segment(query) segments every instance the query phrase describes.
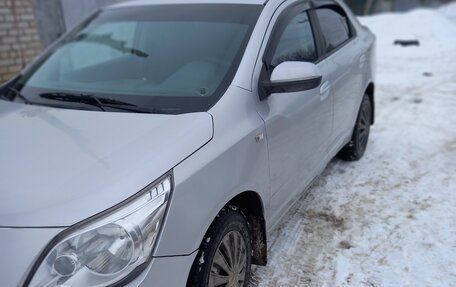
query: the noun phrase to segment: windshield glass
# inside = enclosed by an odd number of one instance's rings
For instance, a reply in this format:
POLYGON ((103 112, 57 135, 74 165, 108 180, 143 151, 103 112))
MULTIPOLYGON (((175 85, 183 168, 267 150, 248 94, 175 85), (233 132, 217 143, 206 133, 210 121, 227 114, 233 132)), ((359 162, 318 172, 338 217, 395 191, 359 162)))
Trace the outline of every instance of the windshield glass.
MULTIPOLYGON (((91 95, 128 102, 138 106, 165 113, 182 113, 207 110, 217 102, 232 80, 236 71, 254 26, 262 9, 261 5, 229 4, 183 4, 108 9, 100 12, 74 30, 45 55, 14 84, 14 89, 18 91, 32 102, 40 104, 52 103, 50 99, 43 98, 42 94, 57 93, 65 93, 91 95)), ((68 108, 75 108, 79 106, 67 102, 59 104, 68 108)))

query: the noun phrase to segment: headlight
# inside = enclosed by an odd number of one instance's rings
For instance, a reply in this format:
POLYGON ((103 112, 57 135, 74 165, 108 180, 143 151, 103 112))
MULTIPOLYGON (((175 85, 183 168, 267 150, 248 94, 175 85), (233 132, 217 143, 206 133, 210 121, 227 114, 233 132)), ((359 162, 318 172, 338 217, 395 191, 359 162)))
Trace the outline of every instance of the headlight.
POLYGON ((142 191, 131 199, 106 213, 76 225, 63 232, 53 244, 49 246, 32 269, 32 272, 25 284, 33 287, 68 286, 108 286, 124 280, 133 272, 142 267, 144 268, 151 258, 156 239, 162 224, 172 186, 171 174, 168 174, 142 191))

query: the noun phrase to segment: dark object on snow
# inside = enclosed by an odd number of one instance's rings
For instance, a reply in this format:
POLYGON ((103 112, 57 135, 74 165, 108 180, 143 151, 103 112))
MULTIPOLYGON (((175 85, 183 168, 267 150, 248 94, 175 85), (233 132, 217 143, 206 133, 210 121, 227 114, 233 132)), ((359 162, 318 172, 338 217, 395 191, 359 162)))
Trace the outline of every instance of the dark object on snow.
POLYGON ((417 40, 395 40, 394 43, 394 45, 400 45, 404 47, 411 46, 420 46, 420 42, 417 40))
POLYGON ((426 77, 431 77, 434 75, 432 73, 428 72, 423 72, 423 74, 422 75, 426 77))

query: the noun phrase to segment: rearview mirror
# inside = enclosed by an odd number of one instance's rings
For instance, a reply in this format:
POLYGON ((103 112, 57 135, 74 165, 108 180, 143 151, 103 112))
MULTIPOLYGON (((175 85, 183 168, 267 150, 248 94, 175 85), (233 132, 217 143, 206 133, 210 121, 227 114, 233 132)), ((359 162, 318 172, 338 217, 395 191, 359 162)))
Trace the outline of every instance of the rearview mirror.
POLYGON ((307 62, 284 62, 275 67, 272 73, 269 81, 264 81, 261 85, 266 97, 275 93, 286 93, 310 90, 316 88, 321 84, 322 76, 318 68, 315 64, 307 62))

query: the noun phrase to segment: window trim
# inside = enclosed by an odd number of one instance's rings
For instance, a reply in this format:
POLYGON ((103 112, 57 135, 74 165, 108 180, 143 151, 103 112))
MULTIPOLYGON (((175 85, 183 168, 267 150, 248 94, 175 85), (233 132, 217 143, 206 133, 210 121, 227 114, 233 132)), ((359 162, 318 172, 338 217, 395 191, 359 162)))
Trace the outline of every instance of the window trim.
MULTIPOLYGON (((260 101, 266 100, 268 96, 262 87, 262 83, 270 78, 272 71, 270 63, 273 57, 273 53, 277 47, 279 39, 290 20, 294 17, 303 12, 306 12, 309 20, 317 56, 316 60, 310 63, 318 64, 322 56, 319 46, 320 37, 311 17, 312 8, 309 4, 309 2, 298 1, 289 5, 282 10, 273 24, 271 32, 266 39, 266 35, 263 40, 266 44, 265 48, 261 57, 261 68, 257 84, 258 94, 260 101)), ((272 17, 270 21, 272 22, 272 17)))
MULTIPOLYGON (((318 35, 316 30, 313 26, 309 11, 311 10, 306 3, 301 1, 292 4, 284 9, 278 17, 273 27, 265 48, 262 58, 263 66, 262 70, 265 69, 269 76, 272 72, 271 65, 272 58, 278 46, 279 41, 289 21, 298 15, 303 12, 307 13, 307 14, 311 28, 314 44, 317 55, 317 59, 311 63, 314 63, 319 60, 320 54, 317 42, 318 35)), ((260 79, 262 78, 260 75, 260 79)))
POLYGON ((320 50, 321 56, 316 63, 317 64, 324 60, 324 59, 328 58, 334 54, 354 40, 357 36, 357 32, 350 18, 346 12, 343 7, 335 3, 331 4, 327 4, 314 7, 307 12, 311 15, 311 20, 317 32, 316 33, 319 39, 317 43, 319 46, 318 50, 320 50), (324 46, 325 40, 323 32, 322 32, 320 23, 316 11, 316 10, 320 9, 328 9, 332 10, 346 18, 350 34, 350 38, 349 38, 340 44, 335 48, 329 52, 326 52, 324 46))
MULTIPOLYGON (((319 53, 313 28, 310 21, 310 16, 307 9, 302 11, 295 15, 291 14, 292 17, 287 17, 287 20, 283 26, 278 32, 273 47, 270 51, 269 59, 270 65, 275 67, 278 65, 272 65, 278 55, 277 52, 283 38, 287 29, 297 17, 305 16, 309 24, 309 28, 312 36, 313 50, 313 57, 312 61, 305 61, 308 62, 315 62, 319 57, 319 53)), ((304 28, 299 21, 299 28, 304 28)), ((306 32, 302 29, 298 29, 299 32, 306 32)), ((301 47, 301 45, 298 46, 301 47)))

